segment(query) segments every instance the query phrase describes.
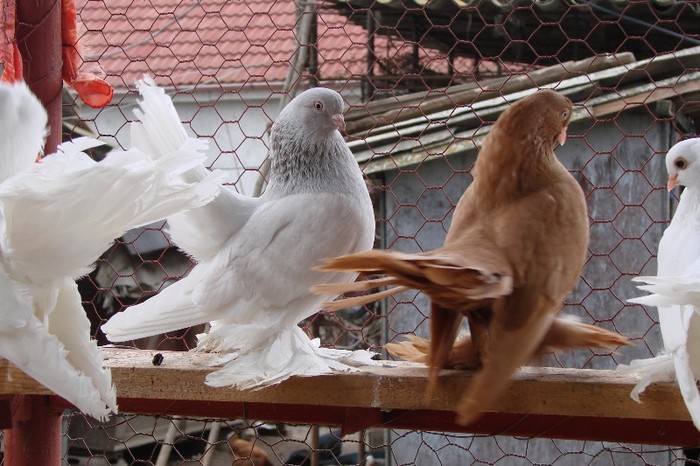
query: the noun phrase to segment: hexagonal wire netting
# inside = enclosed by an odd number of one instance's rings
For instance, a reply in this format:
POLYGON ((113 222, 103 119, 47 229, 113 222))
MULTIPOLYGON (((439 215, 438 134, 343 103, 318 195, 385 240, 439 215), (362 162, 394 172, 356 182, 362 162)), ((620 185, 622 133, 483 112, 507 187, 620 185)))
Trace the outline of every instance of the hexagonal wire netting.
MULTIPOLYGON (((181 0, 77 0, 87 67, 100 66, 115 89, 115 99, 100 111, 88 108, 69 92, 64 95, 64 138, 87 131, 117 146, 126 146, 136 97, 133 83, 145 73, 152 76, 173 95, 179 114, 192 134, 210 141, 210 167, 225 171, 230 188, 252 196, 260 191, 267 151, 267 129, 285 103, 300 90, 318 84, 340 90, 347 103, 347 138, 367 178, 378 218, 376 246, 412 252, 441 246, 455 205, 471 179, 470 173, 483 132, 507 104, 538 87, 554 87, 576 103, 568 143, 556 152, 584 188, 589 206, 591 242, 589 258, 578 286, 568 298, 564 312, 631 337, 635 345, 616 352, 576 351, 551 357, 545 364, 579 368, 612 368, 633 358, 653 356, 661 346, 655 310, 627 304, 626 300, 639 294, 630 283, 631 276, 654 272, 656 245, 671 215, 674 200, 665 192, 664 154, 676 140, 696 132, 700 73, 700 8, 693 1, 557 0, 504 2, 495 0, 330 0, 296 3, 292 0, 201 1, 181 0)), ((64 464, 212 464, 312 464, 354 464, 417 465, 497 464, 681 464, 685 452, 665 447, 376 429, 342 439, 334 429, 266 423, 261 420, 222 420, 120 415, 101 425, 74 412, 65 418, 64 464)), ((113 314, 145 299, 187 274, 193 264, 172 244, 159 224, 130 232, 104 254, 94 271, 79 283, 97 340, 106 341, 97 327, 113 314)), ((372 306, 316 315, 301 325, 328 346, 381 350, 382 344, 412 333, 427 335, 428 306, 424 295, 411 292, 372 306)), ((187 350, 194 345, 197 328, 134 342, 140 348, 187 350)))

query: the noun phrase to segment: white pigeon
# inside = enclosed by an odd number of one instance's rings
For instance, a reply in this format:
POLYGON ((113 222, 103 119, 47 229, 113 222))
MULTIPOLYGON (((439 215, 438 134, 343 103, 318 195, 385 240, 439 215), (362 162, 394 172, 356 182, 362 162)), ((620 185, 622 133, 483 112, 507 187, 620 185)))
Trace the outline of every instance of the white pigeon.
MULTIPOLYGON (((218 353, 211 363, 225 366, 207 376, 206 383, 212 386, 233 386, 243 389, 275 384, 293 375, 309 376, 352 368, 346 364, 369 363, 372 354, 364 351, 351 352, 321 348, 318 339, 311 341, 297 324, 318 311, 327 298, 309 292, 312 286, 324 283, 352 282, 357 275, 349 273, 326 273, 310 270, 323 258, 370 249, 373 243, 375 225, 372 204, 360 169, 339 131, 344 126, 342 97, 336 92, 322 87, 304 91, 284 108, 272 126, 270 137, 271 170, 267 189, 260 198, 246 197, 227 188, 207 206, 168 218, 172 240, 198 262, 189 275, 148 300, 112 317, 102 328, 110 341, 121 342, 210 322, 212 326, 207 335, 200 335, 197 350, 218 353)), ((149 134, 162 134, 162 140, 143 140, 143 150, 157 151, 167 140, 174 144, 186 136, 171 101, 150 81, 139 84, 143 95, 160 94, 158 107, 141 105, 152 117, 141 119, 149 134)))
POLYGON ((184 143, 181 151, 155 161, 146 154, 133 150, 112 152, 100 162, 96 162, 82 151, 103 144, 94 139, 82 138, 60 145, 57 152, 34 163, 44 144, 47 121, 46 111, 24 83, 0 84, 0 125, 4 134, 0 141, 0 298, 4 304, 0 317, 0 355, 51 390, 94 418, 104 419, 112 412, 117 412, 116 396, 109 371, 103 367, 102 353, 90 336, 90 323, 82 307, 75 279, 89 272, 91 266, 115 239, 131 228, 147 224, 185 209, 197 207, 212 200, 219 192, 219 180, 214 175, 200 183, 184 183, 179 175, 200 163, 203 157, 193 156, 193 149, 201 148, 201 142, 190 140, 184 143))
POLYGON ((664 349, 657 357, 632 361, 629 366, 620 365, 619 370, 638 374, 642 378, 632 391, 632 397, 639 402, 639 395, 651 382, 676 380, 688 410, 696 427, 700 430, 700 395, 695 382, 700 379, 700 323, 698 313, 700 307, 700 137, 679 142, 667 152, 666 165, 669 176, 668 186, 669 192, 677 185, 685 186, 676 211, 659 244, 657 276, 637 277, 632 280, 647 284, 638 287, 653 294, 628 300, 634 303, 657 307, 664 349))

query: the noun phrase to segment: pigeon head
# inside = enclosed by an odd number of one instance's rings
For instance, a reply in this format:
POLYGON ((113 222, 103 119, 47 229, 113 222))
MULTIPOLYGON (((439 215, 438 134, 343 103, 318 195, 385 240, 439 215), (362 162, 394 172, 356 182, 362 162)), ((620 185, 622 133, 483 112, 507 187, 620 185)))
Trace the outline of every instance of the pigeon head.
POLYGON ((667 187, 670 192, 676 185, 691 187, 700 186, 700 138, 692 138, 680 142, 674 145, 668 152, 666 156, 666 166, 668 174, 668 180, 667 187))
POLYGON ((347 176, 348 172, 356 174, 360 171, 356 161, 338 129, 344 128, 343 110, 344 104, 342 97, 334 90, 319 87, 307 90, 297 96, 283 109, 273 124, 270 135, 270 155, 271 163, 267 193, 283 193, 331 190, 333 192, 354 192, 360 189, 366 191, 364 182, 358 184, 355 175, 347 176))
POLYGON ((300 94, 288 105, 284 108, 275 123, 302 127, 310 136, 316 134, 323 137, 336 130, 345 128, 345 123, 343 115, 344 103, 340 94, 333 90, 319 87, 307 90, 300 94))
POLYGON ((562 146, 566 141, 567 131, 572 112, 572 103, 568 98, 553 90, 545 89, 536 92, 527 98, 521 100, 524 108, 522 113, 532 119, 532 115, 540 115, 540 121, 533 122, 537 127, 538 133, 543 137, 547 144, 553 146, 557 142, 562 146))

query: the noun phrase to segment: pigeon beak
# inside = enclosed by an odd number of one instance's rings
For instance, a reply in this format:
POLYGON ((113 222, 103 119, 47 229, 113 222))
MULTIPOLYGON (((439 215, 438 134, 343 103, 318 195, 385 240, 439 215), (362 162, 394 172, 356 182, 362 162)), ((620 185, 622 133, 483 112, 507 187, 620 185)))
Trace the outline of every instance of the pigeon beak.
POLYGON ((567 138, 567 134, 568 126, 564 126, 559 134, 557 139, 560 145, 563 146, 565 143, 567 138))
POLYGON ((345 129, 345 122, 344 118, 342 114, 335 114, 331 116, 331 118, 334 126, 341 131, 345 129))
POLYGON ((678 183, 678 177, 677 173, 669 176, 667 184, 667 189, 670 193, 674 188, 678 183))

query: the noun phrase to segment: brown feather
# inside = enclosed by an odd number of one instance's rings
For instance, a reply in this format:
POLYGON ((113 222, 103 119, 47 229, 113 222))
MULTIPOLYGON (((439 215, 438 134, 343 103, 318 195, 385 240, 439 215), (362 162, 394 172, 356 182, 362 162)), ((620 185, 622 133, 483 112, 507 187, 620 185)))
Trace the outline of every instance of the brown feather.
POLYGON ((272 466, 272 462, 270 461, 269 457, 265 451, 250 441, 242 439, 236 435, 234 435, 229 439, 228 443, 234 456, 234 460, 232 464, 235 466, 272 466))
MULTIPOLYGON (((388 275, 398 284, 424 291, 432 301, 431 334, 426 360, 431 367, 431 384, 441 369, 449 365, 458 346, 466 365, 480 367, 457 410, 460 423, 472 422, 506 388, 514 371, 537 355, 545 347, 565 348, 582 342, 624 344, 624 337, 617 338, 604 331, 600 334, 580 325, 569 327, 554 318, 578 279, 586 257, 588 241, 588 217, 584 195, 579 185, 555 156, 553 146, 568 124, 572 106, 567 98, 551 90, 543 90, 520 100, 503 113, 489 131, 472 172, 474 180, 458 203, 443 248, 419 254, 373 251, 326 261, 321 269, 364 271, 388 275), (455 346, 455 337, 462 314, 468 317, 471 332, 468 345, 455 346)), ((415 346, 400 348, 411 357, 418 357, 426 345, 415 346)))
POLYGON ((429 381, 425 396, 429 400, 436 387, 440 370, 445 367, 452 347, 459 332, 460 326, 463 316, 449 309, 442 308, 433 302, 431 311, 430 322, 431 337, 428 358, 428 364, 430 368, 429 381))
MULTIPOLYGON (((588 348, 602 348, 611 349, 630 344, 629 340, 620 334, 595 326, 564 318, 555 318, 548 332, 534 356, 533 361, 549 353, 555 353, 571 349, 588 348)), ((481 365, 479 358, 477 358, 471 334, 463 332, 456 340, 449 353, 444 367, 450 369, 478 369, 481 365)), ((386 344, 385 347, 391 356, 405 360, 428 365, 428 355, 431 341, 414 335, 409 335, 407 341, 386 344)))

